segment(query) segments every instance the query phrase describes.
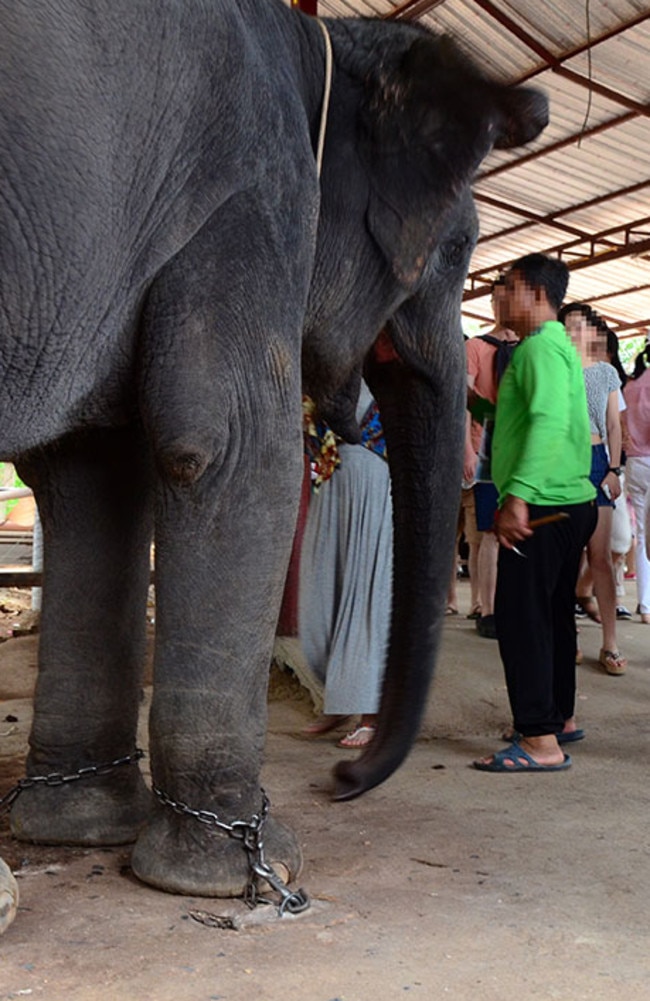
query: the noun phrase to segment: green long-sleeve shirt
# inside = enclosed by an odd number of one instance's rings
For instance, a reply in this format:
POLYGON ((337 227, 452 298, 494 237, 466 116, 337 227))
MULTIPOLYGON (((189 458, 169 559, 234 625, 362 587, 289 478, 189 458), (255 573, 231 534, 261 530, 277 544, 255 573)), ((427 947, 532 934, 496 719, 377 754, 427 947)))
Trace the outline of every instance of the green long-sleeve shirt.
POLYGON ((549 320, 519 344, 499 386, 492 451, 492 476, 499 493, 499 506, 510 493, 532 504, 545 505, 577 504, 594 499, 595 489, 589 479, 591 463, 591 442, 583 372, 578 356, 561 323, 549 320))

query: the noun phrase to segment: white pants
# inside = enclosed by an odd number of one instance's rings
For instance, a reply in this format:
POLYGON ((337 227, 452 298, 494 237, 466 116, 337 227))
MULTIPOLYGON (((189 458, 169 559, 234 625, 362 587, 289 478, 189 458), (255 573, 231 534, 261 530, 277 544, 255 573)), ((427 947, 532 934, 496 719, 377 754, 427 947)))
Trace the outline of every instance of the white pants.
POLYGON ((620 556, 628 552, 632 544, 632 536, 631 521, 625 485, 625 475, 622 471, 619 480, 621 489, 621 493, 617 499, 613 512, 611 534, 611 548, 612 554, 618 556, 614 567, 615 571, 616 593, 617 598, 624 598, 625 594, 624 575, 624 559, 620 556))
POLYGON ((625 554, 629 551, 632 541, 631 523, 626 498, 626 477, 622 472, 620 478, 621 493, 616 502, 612 518, 611 543, 611 552, 618 554, 625 554))
POLYGON ((648 529, 647 520, 650 516, 650 456, 638 457, 628 456, 626 468, 627 491, 635 513, 636 527, 636 546, 635 550, 636 578, 638 602, 642 614, 650 614, 650 564, 646 542, 650 543, 650 539, 647 535, 648 529))

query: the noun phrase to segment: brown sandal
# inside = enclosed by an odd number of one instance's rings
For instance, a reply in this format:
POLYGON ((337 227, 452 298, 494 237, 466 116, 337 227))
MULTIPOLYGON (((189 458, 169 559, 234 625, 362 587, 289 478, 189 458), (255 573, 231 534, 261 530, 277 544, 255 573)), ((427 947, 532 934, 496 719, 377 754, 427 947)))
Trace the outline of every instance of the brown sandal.
POLYGON ((607 674, 614 676, 619 676, 625 673, 627 662, 626 658, 622 657, 619 652, 610 651, 603 648, 600 651, 599 658, 599 662, 605 669, 607 674))

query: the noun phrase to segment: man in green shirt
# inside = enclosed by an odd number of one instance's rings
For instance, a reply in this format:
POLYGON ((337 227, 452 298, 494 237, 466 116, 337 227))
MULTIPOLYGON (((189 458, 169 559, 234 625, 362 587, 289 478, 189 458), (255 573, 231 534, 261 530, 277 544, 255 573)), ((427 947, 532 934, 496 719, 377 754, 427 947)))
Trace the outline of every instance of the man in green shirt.
POLYGON ((480 770, 506 772, 562 770, 572 763, 560 745, 581 739, 585 732, 577 729, 574 716, 576 636, 574 614, 574 598, 580 555, 596 524, 595 491, 590 482, 591 443, 584 382, 580 361, 557 315, 568 285, 568 270, 561 261, 533 253, 514 263, 505 277, 507 324, 521 339, 499 388, 492 454, 492 474, 499 493, 499 509, 495 530, 500 543, 495 610, 498 640, 514 722, 514 742, 504 750, 474 762, 480 770), (552 520, 535 527, 535 521, 551 516, 552 520))

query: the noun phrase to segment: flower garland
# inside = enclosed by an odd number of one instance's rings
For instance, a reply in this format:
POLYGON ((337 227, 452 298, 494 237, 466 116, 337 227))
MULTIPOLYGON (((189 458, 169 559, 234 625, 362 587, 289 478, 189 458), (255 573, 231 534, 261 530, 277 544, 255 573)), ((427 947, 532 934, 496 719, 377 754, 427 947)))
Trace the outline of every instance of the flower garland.
MULTIPOLYGON (((317 493, 321 485, 329 479, 341 463, 338 444, 342 439, 334 433, 325 422, 316 420, 315 403, 310 397, 304 396, 302 401, 303 411, 303 428, 306 453, 310 463, 312 492, 317 493)), ((373 400, 363 418, 361 424, 361 445, 380 457, 387 461, 387 451, 377 403, 373 400)))
POLYGON ((314 400, 305 395, 302 402, 303 410, 303 427, 305 446, 305 450, 310 462, 312 492, 317 493, 321 485, 329 479, 340 465, 341 461, 338 449, 338 443, 341 439, 323 422, 316 420, 314 400))

